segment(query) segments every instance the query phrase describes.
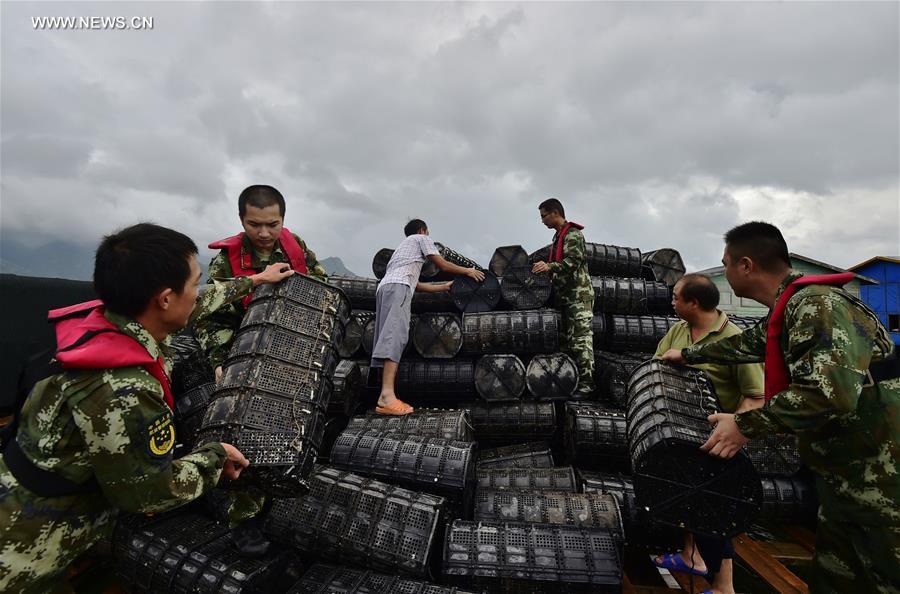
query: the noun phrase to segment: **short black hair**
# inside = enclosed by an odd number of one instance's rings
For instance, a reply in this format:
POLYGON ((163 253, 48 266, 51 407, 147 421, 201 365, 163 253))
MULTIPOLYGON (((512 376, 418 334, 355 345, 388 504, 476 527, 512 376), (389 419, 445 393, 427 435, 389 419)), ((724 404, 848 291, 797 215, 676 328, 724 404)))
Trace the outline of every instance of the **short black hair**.
POLYGON ((95 292, 110 311, 133 318, 145 311, 152 298, 160 291, 169 288, 179 294, 183 291, 191 275, 190 257, 198 253, 196 244, 184 234, 152 223, 139 223, 104 237, 96 251, 93 280, 95 292))
POLYGON ((242 220, 245 215, 247 205, 262 209, 276 204, 278 205, 281 218, 285 216, 286 204, 282 194, 274 187, 267 185, 251 185, 244 189, 241 193, 238 200, 239 216, 242 220))
POLYGON ((405 225, 404 230, 405 236, 409 236, 417 234, 422 230, 427 228, 427 224, 423 220, 419 219, 412 219, 405 225))
POLYGON ((561 216, 565 218, 565 213, 564 208, 561 202, 556 198, 550 198, 545 200, 538 206, 539 210, 543 210, 547 212, 557 212, 561 216))
POLYGON ((735 226, 724 235, 727 251, 733 262, 743 257, 749 257, 761 270, 772 273, 778 273, 791 266, 788 248, 783 236, 779 229, 770 223, 759 221, 754 221, 735 226))
POLYGON ((714 282, 708 276, 697 273, 691 273, 685 275, 675 283, 680 285, 680 298, 686 302, 697 302, 700 308, 706 311, 714 310, 718 306, 720 298, 720 294, 718 289, 714 282))

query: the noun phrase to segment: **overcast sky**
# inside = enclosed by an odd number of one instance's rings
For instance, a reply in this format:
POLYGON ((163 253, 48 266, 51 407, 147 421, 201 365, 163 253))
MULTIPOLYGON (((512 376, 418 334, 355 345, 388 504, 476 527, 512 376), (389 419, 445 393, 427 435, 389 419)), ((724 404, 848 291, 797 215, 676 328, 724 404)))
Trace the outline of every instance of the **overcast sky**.
POLYGON ((675 247, 692 270, 719 264, 722 232, 744 220, 766 219, 782 227, 792 251, 845 267, 877 255, 900 256, 900 47, 898 2, 711 3, 185 3, 2 3, 2 184, 0 233, 35 246, 60 238, 89 245, 116 228, 147 219, 179 229, 203 244, 239 231, 235 199, 251 182, 275 184, 289 200, 285 223, 322 257, 338 256, 357 274, 370 275, 373 252, 400 243, 404 223, 413 216, 427 220, 434 238, 486 265, 495 247, 519 243, 531 251, 547 243, 552 234, 540 224, 536 204, 551 195, 562 199, 569 218, 585 225, 587 240, 642 248, 675 247), (153 30, 36 30, 32 16, 152 16, 153 30))

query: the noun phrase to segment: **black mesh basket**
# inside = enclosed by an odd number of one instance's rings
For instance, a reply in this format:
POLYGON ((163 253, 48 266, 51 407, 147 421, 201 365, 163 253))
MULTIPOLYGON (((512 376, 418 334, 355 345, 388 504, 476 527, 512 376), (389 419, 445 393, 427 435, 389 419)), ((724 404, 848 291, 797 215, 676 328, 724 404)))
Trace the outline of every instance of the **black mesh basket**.
POLYGON ((601 351, 595 351, 595 367, 594 376, 600 396, 609 403, 621 408, 625 407, 627 403, 627 388, 629 379, 633 371, 643 362, 650 358, 649 354, 639 353, 616 353, 601 351))
POLYGON ((529 263, 533 264, 537 262, 542 261, 547 262, 549 259, 551 245, 547 245, 533 252, 528 255, 528 259, 529 263))
POLYGON ((371 430, 361 431, 347 430, 339 436, 332 449, 330 460, 331 465, 367 476, 371 476, 420 490, 445 496, 456 502, 467 502, 472 490, 475 471, 476 443, 371 430))
POLYGON ((444 573, 449 576, 468 576, 472 578, 502 578, 515 581, 506 584, 506 588, 530 588, 525 591, 577 591, 579 584, 591 584, 590 592, 620 591, 623 573, 621 543, 609 529, 559 525, 510 522, 475 522, 456 520, 449 529, 444 549, 444 573))
POLYGON ((644 253, 642 257, 642 262, 645 267, 650 269, 653 279, 664 283, 672 288, 680 278, 685 275, 686 268, 680 254, 677 250, 670 248, 662 248, 657 250, 644 253))
POLYGON ((211 400, 216 387, 214 382, 199 385, 187 391, 183 392, 175 398, 175 414, 176 434, 178 443, 183 444, 188 450, 192 449, 192 445, 201 426, 207 406, 211 400))
POLYGON ((528 311, 501 311, 463 315, 463 351, 472 354, 499 353, 513 353, 518 354, 555 352, 559 350, 560 314, 551 309, 528 311))
POLYGON ((578 383, 579 375, 575 362, 565 353, 536 354, 529 363, 526 372, 526 382, 530 396, 539 400, 565 400, 573 394, 578 383))
POLYGON ((763 318, 752 317, 748 316, 736 316, 728 314, 728 320, 730 321, 743 331, 745 331, 759 324, 763 318))
POLYGON ((624 412, 613 410, 594 404, 569 402, 566 406, 566 418, 564 436, 569 462, 580 469, 599 470, 610 468, 627 468, 630 463, 626 427, 626 416, 624 412))
MULTIPOLYGON (((363 331, 362 347, 365 354, 371 356, 374 348, 374 342, 376 323, 374 316, 367 321, 363 331)), ((417 314, 412 314, 410 318, 409 334, 410 336, 414 333, 414 329, 418 319, 417 314)), ((412 346, 412 340, 407 340, 403 353, 404 357, 415 352, 412 346)))
POLYGON ((449 291, 430 292, 416 291, 413 295, 411 303, 411 311, 414 313, 458 313, 457 308, 452 299, 449 291))
POLYGON ((376 302, 376 292, 378 284, 378 279, 349 276, 335 275, 328 276, 328 284, 341 289, 348 298, 353 309, 362 310, 374 311, 376 302))
POLYGON ((265 519, 264 532, 271 538, 296 547, 302 552, 334 561, 368 567, 385 572, 421 576, 429 575, 432 548, 440 539, 446 502, 444 498, 416 492, 333 468, 319 466, 310 478, 310 492, 302 498, 275 500, 265 519))
POLYGON ((343 340, 337 350, 341 358, 352 358, 362 350, 366 326, 375 316, 374 312, 362 311, 353 311, 345 327, 344 336, 343 340))
POLYGON ((172 384, 172 392, 176 397, 197 387, 215 381, 214 372, 208 361, 198 340, 187 330, 171 338, 170 347, 173 353, 172 384))
POLYGON ((528 255, 522 246, 518 245, 497 247, 490 260, 488 269, 498 277, 504 277, 506 270, 511 268, 524 267, 529 265, 528 255))
POLYGON ((476 469, 477 491, 485 489, 496 490, 529 491, 558 491, 577 492, 578 488, 573 467, 568 466, 549 468, 480 468, 476 469))
POLYGON ((457 410, 417 409, 415 412, 401 416, 396 416, 372 414, 352 418, 348 424, 347 429, 354 432, 372 430, 383 432, 390 432, 463 441, 473 441, 473 430, 467 410, 457 410))
POLYGON ((672 312, 670 289, 666 284, 658 282, 635 278, 593 277, 591 281, 595 292, 594 310, 600 312, 637 315, 657 313, 668 313, 672 312))
POLYGON ((514 401, 519 399, 522 395, 526 386, 526 370, 524 364, 516 355, 508 354, 497 354, 495 355, 485 355, 479 358, 475 365, 474 372, 474 381, 476 390, 483 399, 489 402, 514 401))
POLYGON ((607 331, 607 318, 606 314, 600 313, 596 313, 592 319, 592 331, 594 348, 607 343, 608 342, 607 331))
POLYGON ((509 404, 497 404, 487 405, 476 401, 465 406, 469 409, 477 440, 487 440, 511 443, 538 439, 552 439, 557 427, 555 410, 553 402, 520 402, 509 404))
POLYGON ((317 563, 312 566, 292 588, 288 590, 288 594, 475 594, 452 586, 443 586, 427 582, 345 567, 317 563))
POLYGON ((551 468, 555 466, 550 446, 547 442, 532 442, 530 443, 518 444, 479 451, 476 469, 489 468, 551 468))
POLYGON ((500 283, 495 275, 486 270, 484 280, 480 282, 465 276, 457 276, 454 280, 450 292, 451 298, 459 311, 467 313, 489 312, 497 306, 501 297, 500 283))
POLYGON ((618 540, 624 540, 624 527, 618 501, 613 495, 601 493, 576 493, 561 491, 526 492, 502 490, 479 489, 475 499, 475 521, 510 521, 569 525, 576 526, 608 528, 618 540))
POLYGON ((640 249, 593 243, 586 243, 585 259, 588 266, 589 274, 593 276, 607 276, 627 278, 634 277, 641 277, 642 269, 641 254, 640 249))
POLYGON ((818 504, 814 485, 803 477, 767 476, 761 476, 761 483, 763 498, 760 520, 771 522, 777 525, 788 523, 793 524, 812 521, 816 518, 818 504))
POLYGON ((429 313, 418 315, 417 321, 411 332, 411 342, 418 353, 424 358, 451 359, 459 353, 462 346, 462 323, 459 315, 446 313, 429 313))
POLYGON ((452 400, 471 397, 475 395, 474 372, 475 362, 466 359, 403 361, 399 364, 396 379, 396 387, 399 393, 418 403, 452 400))
POLYGON ((442 244, 436 243, 441 256, 449 262, 465 268, 475 268, 481 270, 484 268, 473 260, 442 244))
POLYGON ((549 275, 544 273, 532 273, 531 266, 526 263, 524 266, 516 266, 507 268, 501 284, 502 299, 514 309, 519 310, 537 309, 543 307, 549 299, 551 292, 551 280, 549 275))
POLYGON ((595 348, 600 347, 615 351, 632 351, 654 353, 659 342, 673 325, 679 321, 678 317, 658 316, 642 316, 610 315, 607 325, 606 343, 595 344, 595 348))
POLYGON ((344 359, 339 362, 335 369, 332 377, 333 389, 326 413, 330 416, 337 415, 352 416, 359 406, 363 380, 359 365, 355 361, 344 359))
POLYGON ((670 365, 658 360, 649 360, 636 369, 629 384, 628 419, 628 433, 635 489, 639 503, 656 522, 666 525, 683 527, 699 534, 729 537, 746 530, 759 513, 762 497, 759 476, 746 452, 742 451, 729 460, 720 459, 698 450, 712 432, 706 417, 721 410, 712 384, 704 372, 688 367, 670 365))
POLYGON ((751 440, 744 446, 758 474, 763 475, 793 476, 801 469, 802 465, 796 443, 796 436, 789 434, 774 434, 751 440))

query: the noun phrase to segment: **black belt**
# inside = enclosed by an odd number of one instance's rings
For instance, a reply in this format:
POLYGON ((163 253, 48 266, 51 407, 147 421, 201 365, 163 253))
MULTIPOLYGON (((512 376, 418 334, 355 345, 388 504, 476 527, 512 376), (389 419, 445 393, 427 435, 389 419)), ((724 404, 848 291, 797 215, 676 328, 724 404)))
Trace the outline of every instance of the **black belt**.
POLYGON ((63 477, 55 472, 44 470, 36 466, 22 451, 16 439, 12 437, 4 448, 2 456, 8 470, 22 486, 39 496, 46 497, 56 497, 91 493, 99 491, 100 487, 94 476, 82 483, 77 483, 63 477))
POLYGON ((900 377, 900 358, 896 349, 892 355, 885 359, 877 361, 871 363, 867 373, 867 380, 863 387, 868 387, 884 381, 900 377))

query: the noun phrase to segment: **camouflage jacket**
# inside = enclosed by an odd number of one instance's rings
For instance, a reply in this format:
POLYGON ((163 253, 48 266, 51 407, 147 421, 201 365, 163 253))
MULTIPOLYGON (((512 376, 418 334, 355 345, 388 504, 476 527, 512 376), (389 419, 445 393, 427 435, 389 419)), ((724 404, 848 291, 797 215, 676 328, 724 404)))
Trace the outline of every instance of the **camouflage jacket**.
MULTIPOLYGON (((743 435, 749 438, 771 433, 788 432, 797 434, 801 459, 818 474, 820 503, 831 515, 850 522, 900 524, 900 377, 867 387, 866 372, 871 362, 885 358, 893 352, 894 346, 889 335, 874 313, 860 301, 842 289, 820 285, 801 288, 787 303, 781 346, 790 375, 790 387, 775 396, 762 408, 738 414, 735 419, 743 435)), ((765 361, 766 326, 765 322, 746 330, 743 334, 706 345, 690 347, 682 351, 688 362, 749 363, 765 361)), ((792 272, 782 283, 776 301, 786 286, 801 275, 792 272)))
MULTIPOLYGON (((558 300, 564 303, 570 303, 579 302, 592 304, 594 299, 594 291, 588 269, 586 258, 586 248, 583 233, 579 229, 572 227, 565 236, 561 261, 548 263, 554 289, 558 300)), ((554 235, 551 247, 556 244, 559 232, 554 235)))
MULTIPOLYGON (((246 310, 242 303, 238 300, 198 322, 194 326, 194 332, 205 352, 212 367, 215 368, 222 365, 227 357, 235 332, 239 327, 246 310)), ((288 262, 288 258, 282 248, 280 242, 276 241, 274 248, 268 260, 261 259, 246 236, 243 237, 243 249, 251 255, 251 267, 257 272, 262 272, 268 264, 288 262)), ((234 276, 226 252, 221 251, 211 260, 208 270, 208 284, 229 280, 234 276)), ((323 266, 319 263, 315 254, 300 237, 294 234, 295 238, 305 253, 306 264, 309 276, 327 282, 327 275, 323 266)))

